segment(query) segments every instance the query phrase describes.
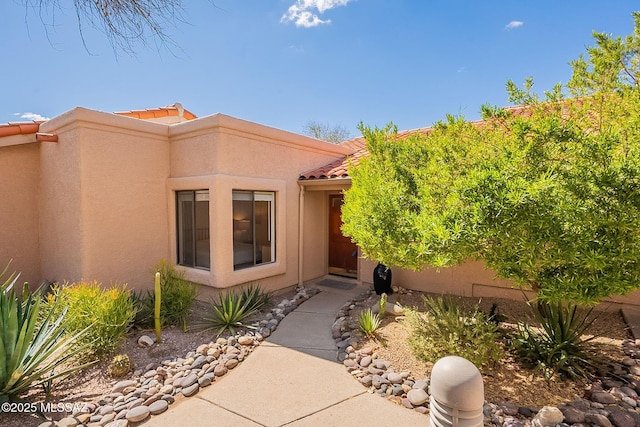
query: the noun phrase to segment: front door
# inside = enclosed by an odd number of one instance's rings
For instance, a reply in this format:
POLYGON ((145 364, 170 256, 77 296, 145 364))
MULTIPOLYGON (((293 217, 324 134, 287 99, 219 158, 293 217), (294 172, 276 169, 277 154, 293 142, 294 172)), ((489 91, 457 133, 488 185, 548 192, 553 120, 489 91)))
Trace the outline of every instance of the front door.
POLYGON ((343 203, 343 194, 337 195, 330 195, 329 232, 329 273, 353 277, 357 277, 357 245, 351 241, 350 237, 346 237, 342 234, 341 227, 342 223, 341 210, 343 203))

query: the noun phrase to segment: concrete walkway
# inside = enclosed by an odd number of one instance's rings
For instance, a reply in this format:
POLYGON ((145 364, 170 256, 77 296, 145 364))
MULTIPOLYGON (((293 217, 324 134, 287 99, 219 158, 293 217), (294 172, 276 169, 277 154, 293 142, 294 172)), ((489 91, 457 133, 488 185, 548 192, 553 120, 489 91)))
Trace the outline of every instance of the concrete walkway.
POLYGON ((346 290, 317 286, 322 291, 302 304, 282 321, 276 331, 236 368, 209 387, 202 389, 195 397, 179 399, 166 413, 148 419, 144 426, 263 426, 324 426, 365 425, 369 427, 384 426, 428 426, 428 417, 399 406, 377 395, 369 394, 365 388, 349 375, 344 366, 336 360, 336 347, 331 335, 331 328, 338 310, 344 303, 363 291, 362 287, 346 290))

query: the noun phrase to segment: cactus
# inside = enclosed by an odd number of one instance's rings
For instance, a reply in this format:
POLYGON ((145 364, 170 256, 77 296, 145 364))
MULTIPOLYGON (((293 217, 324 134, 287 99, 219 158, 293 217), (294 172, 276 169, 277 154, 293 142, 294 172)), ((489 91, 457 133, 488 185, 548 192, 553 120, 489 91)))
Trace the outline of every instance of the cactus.
POLYGON ((155 289, 154 287, 155 295, 154 318, 156 338, 156 343, 162 343, 161 332, 161 316, 160 318, 161 310, 161 293, 160 272, 156 272, 155 277, 155 289))
POLYGON ((379 315, 380 317, 384 317, 386 313, 387 294, 386 293, 382 293, 380 297, 380 299, 378 303, 378 309, 379 315))
POLYGON ((114 377, 123 377, 132 370, 132 364, 130 359, 127 354, 119 354, 114 357, 109 365, 108 370, 109 374, 114 377))

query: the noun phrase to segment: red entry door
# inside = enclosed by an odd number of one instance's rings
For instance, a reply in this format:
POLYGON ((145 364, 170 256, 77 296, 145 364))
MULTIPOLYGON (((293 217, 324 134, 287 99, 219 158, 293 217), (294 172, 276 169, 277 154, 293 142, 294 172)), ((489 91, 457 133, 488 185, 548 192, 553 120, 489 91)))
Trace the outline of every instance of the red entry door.
POLYGON ((343 195, 330 195, 329 232, 329 273, 349 276, 352 277, 357 277, 357 245, 351 241, 350 237, 346 237, 342 234, 341 227, 342 223, 341 210, 343 203, 343 195))

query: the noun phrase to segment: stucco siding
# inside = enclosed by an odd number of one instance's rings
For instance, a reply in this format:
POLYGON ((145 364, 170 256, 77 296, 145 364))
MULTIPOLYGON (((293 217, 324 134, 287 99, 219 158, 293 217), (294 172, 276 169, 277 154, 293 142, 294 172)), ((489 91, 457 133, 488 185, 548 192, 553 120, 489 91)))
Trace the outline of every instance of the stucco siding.
POLYGON ((21 273, 19 283, 26 281, 35 286, 40 281, 40 258, 38 217, 39 212, 40 144, 34 142, 25 144, 0 147, 0 200, 2 204, 0 211, 0 272, 12 260, 8 271, 21 273))

